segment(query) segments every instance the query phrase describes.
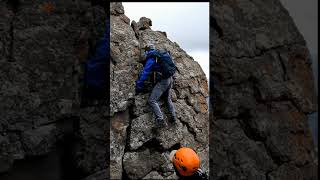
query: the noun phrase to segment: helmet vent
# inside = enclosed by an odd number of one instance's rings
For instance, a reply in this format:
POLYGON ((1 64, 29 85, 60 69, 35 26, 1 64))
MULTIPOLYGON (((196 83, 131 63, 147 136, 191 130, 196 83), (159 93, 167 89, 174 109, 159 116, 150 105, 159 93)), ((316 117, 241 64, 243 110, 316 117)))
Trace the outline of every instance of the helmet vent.
POLYGON ((180 166, 183 171, 187 171, 187 168, 184 166, 180 166))

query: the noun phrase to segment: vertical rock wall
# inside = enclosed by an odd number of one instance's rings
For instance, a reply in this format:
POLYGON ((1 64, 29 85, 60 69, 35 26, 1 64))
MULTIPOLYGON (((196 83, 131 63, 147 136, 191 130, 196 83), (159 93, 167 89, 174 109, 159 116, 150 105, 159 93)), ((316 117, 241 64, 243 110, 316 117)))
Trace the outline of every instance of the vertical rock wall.
MULTIPOLYGON (((208 95, 208 85, 206 77, 199 64, 176 44, 168 39, 165 32, 154 31, 150 28, 152 21, 146 17, 142 17, 139 22, 130 22, 129 18, 125 16, 123 7, 121 3, 111 3, 111 58, 112 60, 110 77, 111 81, 111 149, 111 179, 117 179, 127 177, 133 179, 145 178, 148 179, 176 179, 172 165, 168 158, 170 151, 183 146, 194 148, 199 154, 202 161, 202 168, 207 171, 209 167, 208 161, 209 151, 208 127, 209 123, 208 107, 205 99, 208 95), (170 51, 178 67, 178 71, 174 77, 175 84, 173 88, 172 97, 177 113, 178 121, 176 126, 169 124, 168 128, 159 131, 157 132, 152 130, 155 125, 155 118, 147 102, 150 93, 135 95, 135 81, 143 68, 142 57, 145 45, 150 42, 154 43, 159 48, 165 48, 170 51)), ((161 108, 165 114, 165 120, 167 117, 167 112, 166 105, 162 103, 161 108)))
POLYGON ((210 161, 212 168, 211 176, 215 179, 223 178, 228 179, 317 179, 317 163, 314 152, 310 131, 307 125, 307 114, 316 111, 317 105, 315 94, 309 51, 306 47, 305 41, 297 29, 288 13, 278 0, 263 1, 235 0, 215 0, 211 5, 211 47, 212 51, 211 58, 211 76, 213 80, 213 110, 212 133, 210 147, 211 152, 210 161))
POLYGON ((14 174, 21 173, 12 168, 13 163, 17 160, 23 161, 27 158, 41 158, 60 148, 65 148, 62 153, 70 153, 70 159, 62 161, 77 170, 76 176, 80 179, 106 168, 106 153, 107 143, 105 137, 107 117, 105 108, 93 107, 79 108, 81 97, 80 93, 83 74, 82 65, 93 51, 95 43, 103 35, 107 15, 102 4, 94 4, 90 1, 83 0, 77 1, 67 0, 47 1, 33 0, 35 1, 22 0, 8 1, 0 0, 1 15, 0 20, 0 95, 0 173, 7 172, 14 174))
MULTIPOLYGON (((211 176, 216 179, 317 179, 317 165, 310 133, 307 125, 306 116, 317 109, 309 54, 304 41, 287 12, 277 0, 264 1, 234 0, 221 1, 215 0, 211 5, 211 13, 212 57, 211 64, 213 116, 210 138, 210 163, 212 167, 211 176)), ((0 116, 0 172, 18 173, 11 167, 19 160, 23 162, 26 158, 41 158, 62 147, 64 152, 70 153, 71 164, 76 170, 79 179, 104 179, 108 173, 107 152, 108 115, 106 106, 79 108, 82 71, 81 65, 93 51, 95 43, 104 31, 106 14, 103 8, 94 1, 31 1, 23 0, 7 1, 1 0, 0 5, 1 14, 0 21, 0 116)), ((193 147, 200 154, 203 169, 208 170, 209 165, 208 156, 208 108, 205 99, 208 95, 207 80, 199 65, 176 44, 167 39, 165 32, 151 30, 152 20, 142 17, 139 22, 130 23, 130 19, 124 15, 124 9, 120 3, 111 3, 111 15, 110 121, 110 170, 112 179, 118 179, 122 177, 153 179, 174 179, 173 168, 168 159, 170 151, 181 146, 193 147), (143 67, 142 61, 143 46, 151 41, 159 47, 164 47, 170 50, 178 66, 172 97, 177 110, 178 124, 158 133, 153 132, 154 118, 147 103, 149 94, 134 95, 134 83, 143 67)))

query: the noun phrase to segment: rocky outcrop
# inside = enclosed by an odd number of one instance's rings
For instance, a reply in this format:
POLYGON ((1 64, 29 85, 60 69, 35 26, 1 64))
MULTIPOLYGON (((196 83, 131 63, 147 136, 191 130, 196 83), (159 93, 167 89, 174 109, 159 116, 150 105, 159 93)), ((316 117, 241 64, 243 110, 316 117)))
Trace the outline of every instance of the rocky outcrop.
MULTIPOLYGON (((207 171, 209 167, 208 160, 209 152, 208 135, 209 116, 206 101, 208 94, 208 85, 206 77, 199 64, 175 43, 170 41, 163 32, 151 30, 152 21, 146 17, 142 17, 139 22, 133 22, 129 24, 125 15, 121 3, 111 3, 111 25, 111 50, 110 91, 111 139, 110 149, 111 153, 110 171, 111 179, 129 178, 134 179, 168 179, 177 178, 174 174, 172 163, 169 160, 169 154, 171 150, 176 149, 182 146, 192 147, 198 152, 202 161, 202 168, 207 171), (154 119, 155 118, 147 102, 151 89, 149 89, 149 93, 135 95, 135 81, 143 67, 143 56, 145 44, 152 42, 160 49, 165 48, 170 51, 176 63, 178 70, 174 77, 175 84, 173 88, 172 97, 177 113, 178 121, 176 126, 170 124, 166 129, 156 131, 154 128, 155 124, 154 119)), ((165 113, 165 120, 167 120, 167 110, 165 104, 161 104, 161 108, 165 113)))
POLYGON ((315 111, 317 107, 310 58, 305 42, 288 13, 278 0, 262 1, 237 0, 225 1, 217 0, 212 3, 211 22, 211 32, 212 36, 211 47, 212 51, 211 62, 212 91, 213 113, 214 118, 211 123, 212 135, 210 139, 210 164, 214 170, 210 173, 213 179, 303 179, 317 179, 317 164, 314 152, 310 131, 307 125, 307 115, 315 111))
MULTIPOLYGON (((202 169, 209 171, 209 139, 210 141, 210 174, 213 179, 317 179, 317 161, 315 157, 310 132, 307 126, 307 115, 317 110, 309 54, 304 41, 287 12, 277 0, 261 1, 216 0, 212 2, 211 25, 211 81, 211 103, 213 104, 209 135, 208 107, 205 99, 208 95, 207 81, 201 68, 179 45, 167 39, 165 32, 151 30, 153 21, 143 16, 139 22, 132 22, 124 13, 122 3, 111 3, 110 15, 111 23, 110 105, 86 107, 80 108, 81 94, 81 84, 83 75, 82 64, 93 51, 96 41, 102 36, 107 15, 101 1, 73 0, 39 1, 15 0, 13 1, 0 1, 1 14, 0 19, 0 115, 0 179, 8 179, 10 173, 26 179, 12 166, 18 162, 22 163, 28 159, 28 172, 31 178, 35 173, 42 177, 50 173, 38 172, 42 164, 35 164, 37 158, 54 156, 54 164, 50 157, 45 160, 46 168, 59 179, 58 174, 64 174, 59 167, 69 166, 75 172, 70 171, 68 176, 78 179, 93 180, 107 179, 109 171, 112 179, 130 178, 151 179, 177 179, 168 157, 171 150, 184 146, 192 147, 200 154, 202 169), (162 131, 154 131, 154 118, 147 103, 149 93, 134 95, 134 83, 143 67, 143 47, 150 42, 169 50, 175 59, 178 69, 172 96, 177 111, 178 121, 176 126, 171 125, 162 131), (110 168, 108 163, 110 144, 110 168), (56 168, 52 171, 52 163, 56 168)), ((161 104, 163 111, 167 114, 165 105, 161 104)))
MULTIPOLYGON (((77 172, 74 177, 84 178, 89 175, 107 168, 106 155, 107 143, 105 136, 108 128, 106 124, 107 120, 106 107, 96 107, 80 108, 81 93, 81 84, 83 75, 82 64, 94 50, 94 46, 105 30, 105 25, 107 14, 105 4, 83 0, 77 1, 68 0, 46 1, 37 0, 33 1, 17 0, 13 1, 0 1, 1 16, 0 21, 0 95, 0 173, 7 172, 14 174, 20 174, 11 168, 16 160, 35 159, 45 156, 56 149, 64 149, 65 153, 70 152, 70 163, 77 172)), ((30 163, 30 167, 35 166, 30 163)), ((0 175, 0 179, 5 178, 0 175)))

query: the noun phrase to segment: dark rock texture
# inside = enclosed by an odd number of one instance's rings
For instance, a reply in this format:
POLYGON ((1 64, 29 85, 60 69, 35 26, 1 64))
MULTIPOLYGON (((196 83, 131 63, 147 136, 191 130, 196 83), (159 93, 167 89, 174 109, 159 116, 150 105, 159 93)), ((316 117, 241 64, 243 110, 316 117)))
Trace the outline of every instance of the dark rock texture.
POLYGON ((211 5, 211 46, 212 52, 211 57, 212 97, 214 118, 211 123, 210 150, 210 164, 212 168, 211 175, 212 179, 264 179, 268 180, 279 179, 318 179, 317 172, 317 163, 314 152, 314 147, 310 131, 307 125, 307 115, 315 111, 317 107, 309 52, 306 46, 305 42, 288 13, 278 0, 263 1, 237 0, 215 0, 211 5))
MULTIPOLYGON (((169 160, 169 155, 172 149, 176 149, 182 146, 192 147, 198 152, 202 161, 202 168, 207 172, 209 167, 208 161, 209 121, 208 107, 206 101, 208 94, 208 85, 206 77, 199 64, 175 43, 169 40, 164 32, 154 31, 151 28, 152 24, 151 20, 145 17, 140 18, 140 22, 133 22, 130 26, 128 19, 125 15, 121 3, 111 3, 111 25, 111 57, 112 61, 110 73, 110 90, 111 140, 110 148, 111 154, 111 162, 110 167, 111 179, 129 178, 134 179, 177 179, 174 173, 172 164, 169 160), (158 49, 165 48, 170 51, 178 67, 178 71, 174 76, 175 83, 173 89, 172 96, 173 102, 177 112, 178 121, 176 126, 170 124, 167 128, 157 131, 154 129, 155 125, 155 118, 147 102, 150 95, 151 89, 147 87, 148 93, 135 95, 135 81, 143 67, 143 59, 144 48, 147 43, 154 43, 158 49)), ((165 120, 167 120, 167 110, 162 101, 161 107, 165 115, 165 120)))
MULTIPOLYGON (((82 78, 83 76, 82 63, 86 61, 89 55, 93 53, 95 43, 104 33, 107 14, 102 4, 84 0, 75 1, 69 0, 45 1, 37 0, 33 1, 23 0, 8 1, 0 0, 1 15, 0 20, 0 111, 0 172, 8 172, 15 161, 46 156, 56 148, 64 148, 66 152, 70 152, 70 163, 76 171, 80 179, 107 168, 106 156, 107 142, 105 137, 108 128, 107 121, 106 107, 96 107, 80 108, 82 78)), ((20 174, 14 170, 8 173, 20 174)))

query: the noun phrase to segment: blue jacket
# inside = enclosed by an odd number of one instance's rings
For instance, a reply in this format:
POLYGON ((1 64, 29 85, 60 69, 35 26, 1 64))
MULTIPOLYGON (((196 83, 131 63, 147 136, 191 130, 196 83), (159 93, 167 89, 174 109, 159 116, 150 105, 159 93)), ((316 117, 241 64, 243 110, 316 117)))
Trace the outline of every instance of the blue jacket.
POLYGON ((143 89, 144 83, 144 82, 152 72, 160 72, 160 66, 156 61, 155 54, 156 56, 157 52, 156 50, 151 50, 146 53, 146 63, 142 72, 140 75, 140 77, 136 82, 136 89, 140 89, 139 90, 143 89))
POLYGON ((96 44, 95 54, 91 57, 89 58, 85 64, 85 79, 86 91, 85 96, 95 98, 100 98, 99 94, 102 93, 104 97, 106 91, 107 85, 107 61, 108 63, 110 49, 109 44, 110 44, 109 39, 109 34, 110 30, 109 23, 108 19, 107 19, 105 32, 104 32, 103 36, 96 44))

